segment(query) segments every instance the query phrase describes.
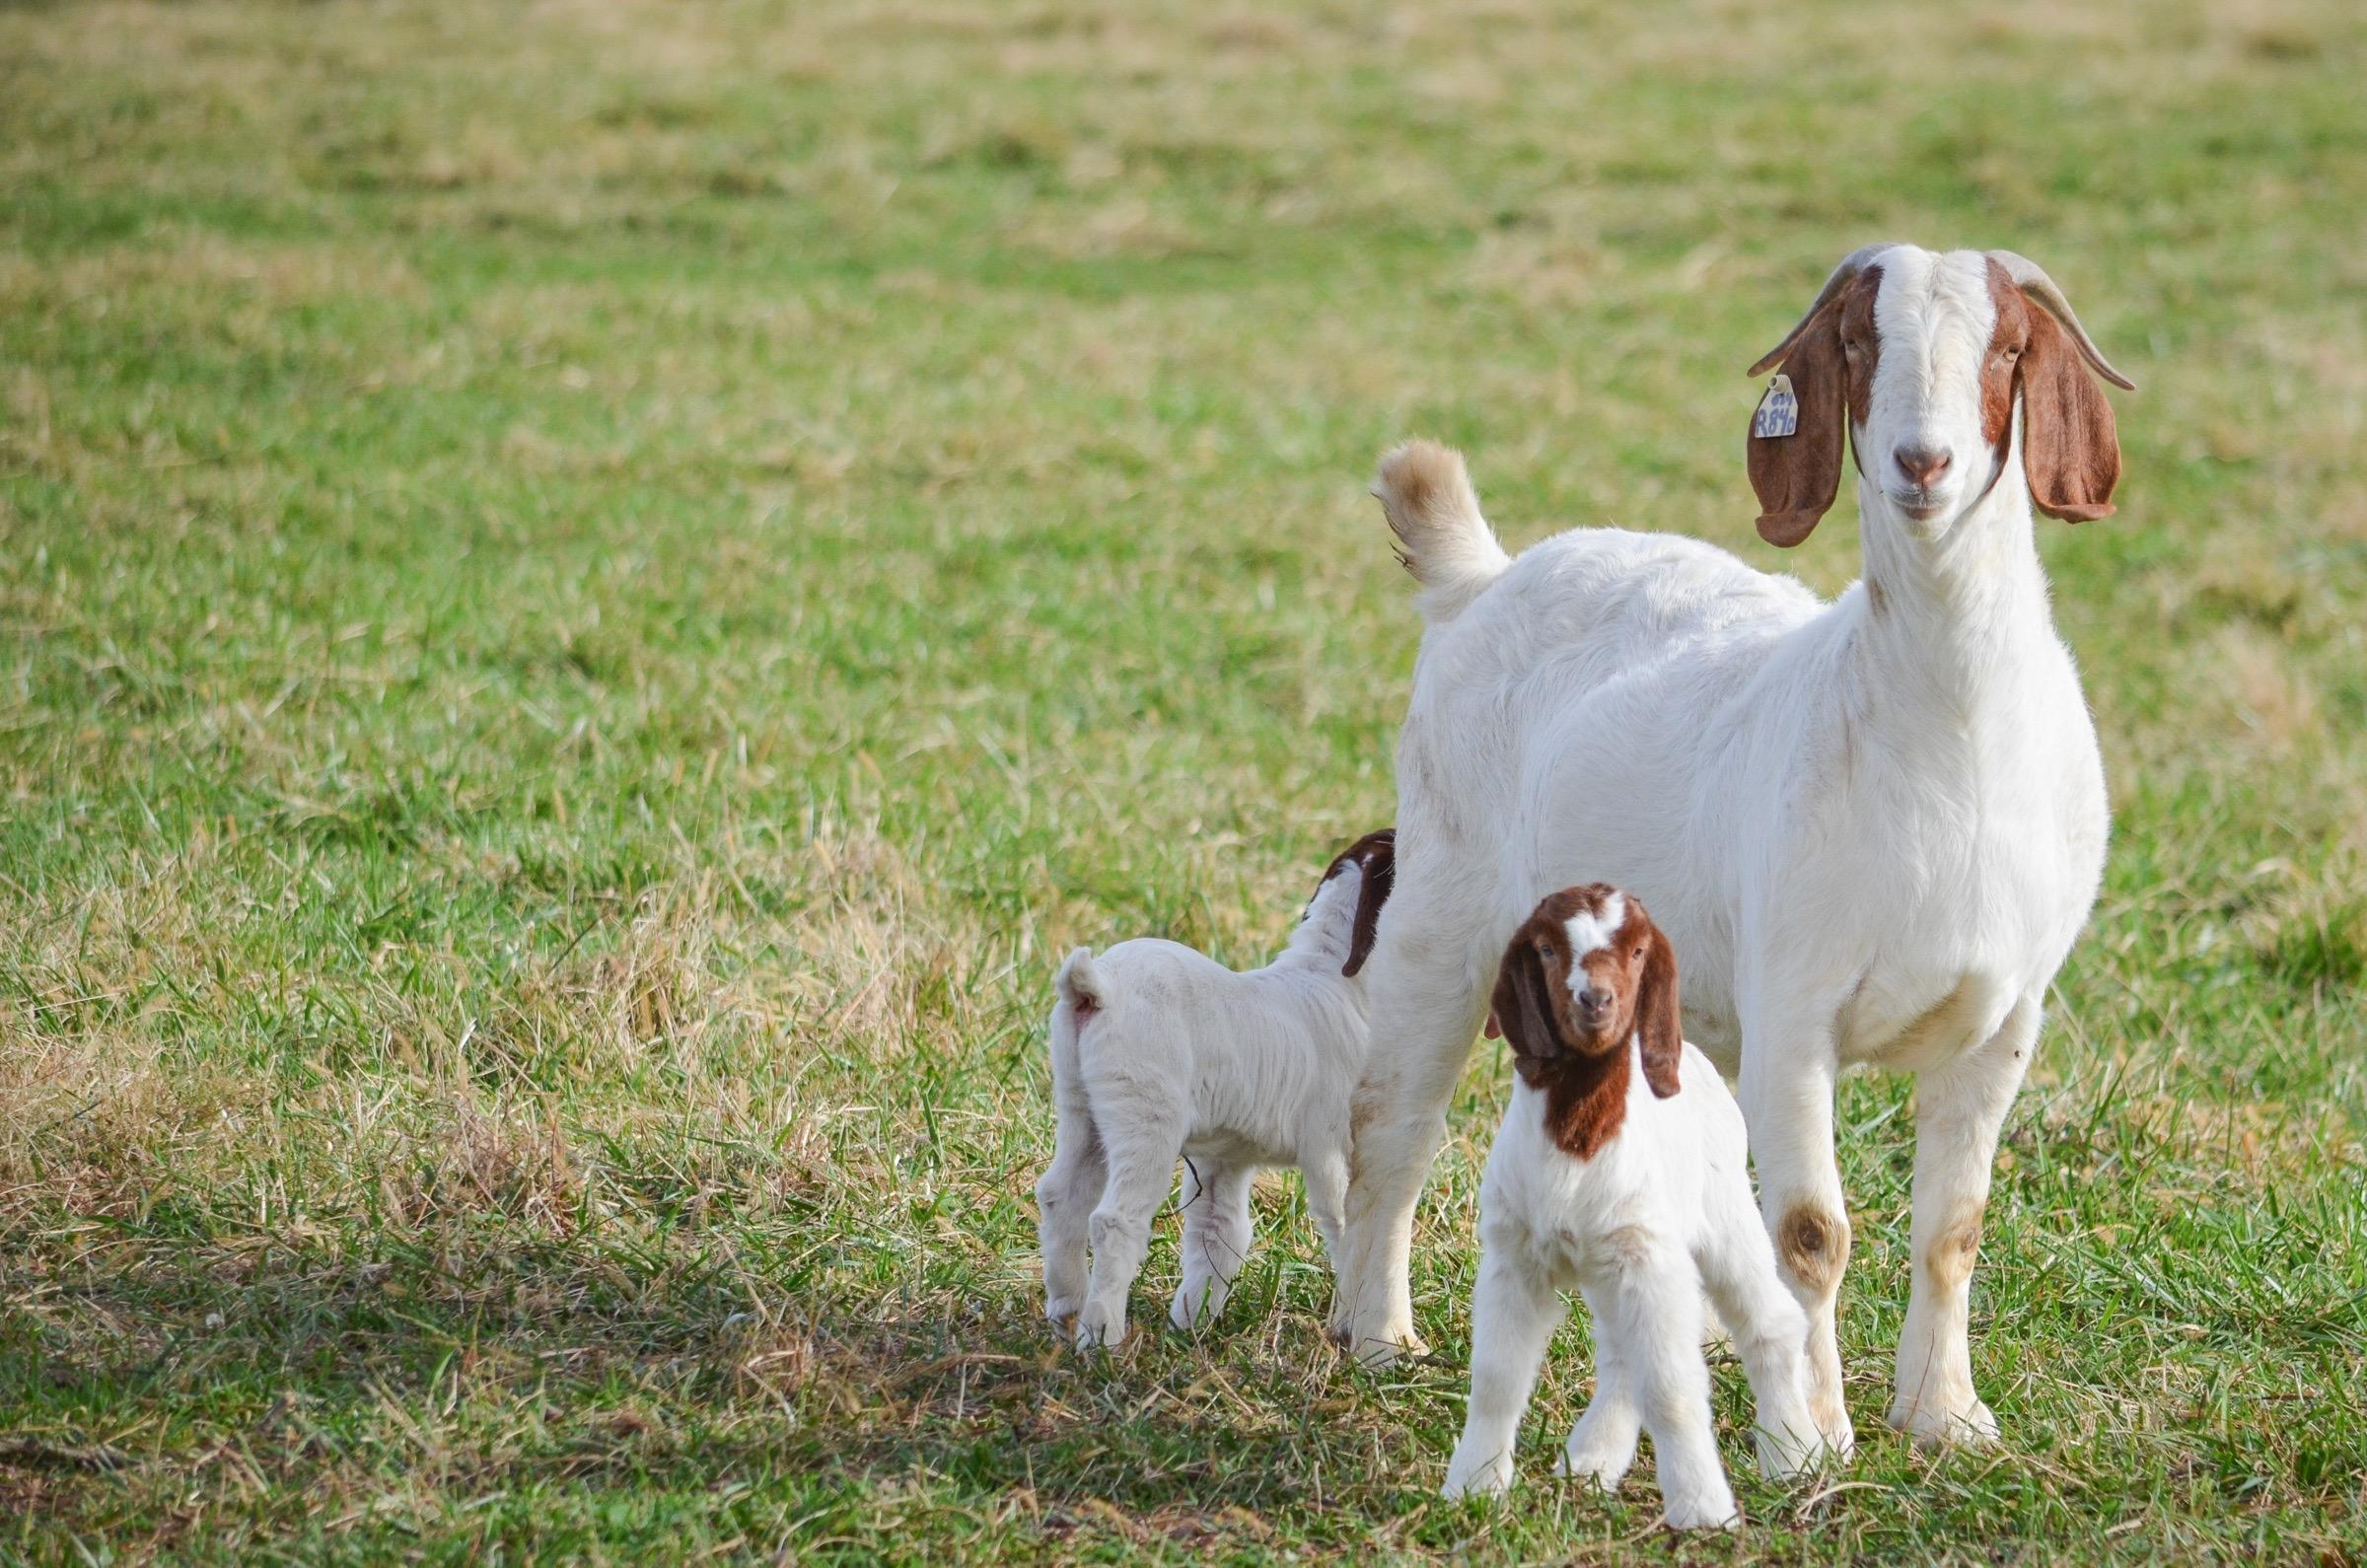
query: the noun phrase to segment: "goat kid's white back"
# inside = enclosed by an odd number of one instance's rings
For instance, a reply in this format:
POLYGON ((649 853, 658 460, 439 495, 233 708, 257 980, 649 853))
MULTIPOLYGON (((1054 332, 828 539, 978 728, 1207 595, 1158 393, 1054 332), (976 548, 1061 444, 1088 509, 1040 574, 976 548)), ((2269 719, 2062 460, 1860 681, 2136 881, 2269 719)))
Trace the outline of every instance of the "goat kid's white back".
POLYGON ((2098 746, 2071 656, 2054 632, 2034 534, 2033 493, 2056 517, 2105 516, 2119 461, 2110 412, 2089 373, 2116 380, 2045 274, 2019 256, 1889 246, 1851 255, 1777 353, 1800 397, 1799 434, 1750 445, 1766 537, 1796 544, 1832 499, 1844 421, 1857 457, 1864 578, 1831 603, 1702 542, 1671 535, 1573 530, 1505 560, 1455 453, 1421 442, 1389 455, 1377 483, 1427 620, 1398 758, 1401 860, 1373 963, 1376 1036, 1363 1088, 1347 1261, 1334 1329, 1375 1362, 1415 1343, 1405 1278, 1412 1210, 1476 1026, 1493 958, 1542 892, 1574 881, 1614 881, 1647 899, 1684 962, 1686 1033, 1739 1082, 1780 1270, 1810 1318, 1809 1397, 1820 1429, 1847 1432, 1833 1316, 1850 1236, 1832 1146, 1832 1080, 1847 1062, 1918 1072, 1912 1284, 1889 1418, 1923 1439, 1989 1439, 1996 1423, 1972 1388, 1967 1333, 1969 1285, 2000 1124, 2029 1064, 2044 990, 2090 911, 2104 863, 2108 813, 2098 746))

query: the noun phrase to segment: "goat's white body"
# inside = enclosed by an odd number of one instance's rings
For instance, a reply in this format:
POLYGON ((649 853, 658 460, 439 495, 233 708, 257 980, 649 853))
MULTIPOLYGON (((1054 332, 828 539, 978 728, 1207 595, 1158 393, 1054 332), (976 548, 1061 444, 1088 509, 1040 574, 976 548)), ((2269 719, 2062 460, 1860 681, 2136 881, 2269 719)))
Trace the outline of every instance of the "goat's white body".
POLYGON ((1177 942, 1137 938, 1094 956, 1080 949, 1062 967, 1049 1035, 1059 1129, 1054 1163, 1039 1184, 1048 1318, 1058 1325, 1074 1314, 1078 1343, 1115 1345, 1125 1333, 1125 1303, 1158 1206, 1170 1190, 1179 1157, 1185 1159, 1184 1280, 1170 1313, 1178 1327, 1191 1327, 1218 1313, 1251 1246, 1250 1186, 1261 1167, 1298 1167, 1306 1176, 1309 1209, 1336 1257, 1350 1148, 1349 1105, 1368 1051, 1364 979, 1341 974, 1362 870, 1353 866, 1323 885, 1286 951, 1265 968, 1239 973, 1177 942), (1089 1231, 1093 1257, 1090 1285, 1082 1268, 1089 1231), (1079 1027, 1080 995, 1098 1002, 1079 1027))
POLYGON ((1533 547, 1463 616, 1425 632, 1400 752, 1407 858, 1425 887, 1452 884, 1474 976, 1542 891, 1576 880, 1608 881, 1639 891, 1683 957, 1687 1033, 1730 1074, 1741 1070, 1740 962, 1755 946, 1779 942, 1798 981, 1839 982, 1851 996, 1840 1060, 1921 1069, 1993 1033, 2017 1000, 2046 983, 2084 920, 2100 877, 2107 817, 2099 751, 2069 655, 2048 628, 2035 555, 2028 563, 2032 636, 1980 650, 1978 670, 1945 671, 1959 651, 1873 627, 1863 583, 1827 606, 1792 579, 1757 573, 1720 549, 1683 537, 1578 529, 1533 547), (1893 1051, 1905 1025, 1967 984, 1964 1030, 1903 1059, 1893 1051))
POLYGON ((1738 1514, 1716 1450, 1700 1337, 1705 1290, 1744 1360, 1757 1404, 1757 1444, 1761 1467, 1772 1476, 1792 1475, 1809 1462, 1819 1442, 1800 1388, 1806 1319, 1778 1277, 1751 1192, 1744 1117, 1710 1060, 1687 1044, 1677 1096, 1662 1101, 1649 1090, 1639 1060, 1629 1075, 1620 1129, 1588 1159, 1575 1159, 1555 1143, 1546 1124, 1545 1094, 1519 1081, 1487 1163, 1480 1195, 1481 1265, 1473 1303, 1472 1387, 1467 1420, 1445 1481, 1447 1496, 1501 1492, 1512 1483, 1514 1439, 1547 1344, 1563 1313, 1557 1292, 1581 1290, 1594 1317, 1597 1392, 1569 1438, 1556 1470, 1615 1489, 1633 1460, 1639 1427, 1651 1430, 1667 1519, 1676 1528, 1726 1525, 1738 1514))
MULTIPOLYGON (((1830 603, 1709 545, 1675 536, 1578 529, 1536 545, 1505 568, 1473 502, 1452 519, 1429 496, 1470 493, 1467 481, 1380 488, 1424 584, 1425 627, 1399 754, 1400 869, 1375 953, 1374 1030, 1336 1330, 1374 1361, 1415 1342, 1405 1282, 1412 1210, 1501 946, 1542 892, 1573 882, 1613 881, 1645 898, 1684 962, 1686 1031, 1738 1082, 1780 1265, 1811 1317, 1810 1390, 1821 1430, 1846 1429, 1832 1313, 1849 1236, 1831 1142, 1833 1074, 1847 1062, 1918 1072, 1913 1281, 1891 1419, 1921 1438, 1988 1438, 1995 1422, 1972 1390, 1967 1331, 1969 1280, 1999 1127, 2027 1067, 2046 991, 2100 887, 2109 819, 2099 748, 2071 657, 2052 628, 2017 428, 2002 459, 1967 475, 1963 509, 1937 520, 1904 511, 1870 477, 1857 485, 1866 577, 1830 603), (1448 563, 1443 589, 1426 569, 1433 549, 1448 563)), ((1861 448, 1886 454, 1897 432, 1967 426, 1979 412, 1970 368, 1993 318, 1975 260, 1888 251, 1876 438, 1856 429, 1861 448)))

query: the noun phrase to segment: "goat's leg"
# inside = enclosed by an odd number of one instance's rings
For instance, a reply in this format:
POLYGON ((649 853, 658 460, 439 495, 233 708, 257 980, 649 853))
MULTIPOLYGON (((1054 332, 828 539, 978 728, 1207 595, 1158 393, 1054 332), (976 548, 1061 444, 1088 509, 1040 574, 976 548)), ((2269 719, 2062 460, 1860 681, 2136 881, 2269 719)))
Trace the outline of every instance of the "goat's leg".
POLYGON ((1606 1328, 1595 1291, 1583 1291, 1592 1325, 1596 1371, 1594 1394, 1570 1432, 1555 1467, 1555 1474, 1589 1480, 1606 1492, 1615 1492, 1633 1461, 1642 1423, 1636 1373, 1622 1354, 1622 1341, 1606 1328))
POLYGON ((1994 1417, 1972 1388, 1969 1341, 1970 1281, 1980 1237, 1999 1131, 2031 1061, 2042 1019, 2039 998, 2023 997, 1990 1039, 1952 1061, 1918 1075, 1916 1093, 1917 1127, 1912 1201, 1910 1301, 1898 1349, 1896 1390, 1889 1423, 1924 1444, 1947 1442, 1987 1443, 1998 1435, 1994 1417))
POLYGON ((1833 1149, 1833 1094, 1838 1061, 1828 1029, 1805 1022, 1810 1013, 1793 1028, 1746 1028, 1739 1094, 1759 1175, 1761 1214, 1773 1242, 1778 1273, 1804 1311, 1808 1321, 1804 1378, 1810 1415, 1827 1449, 1844 1461, 1854 1450, 1854 1433, 1844 1405, 1836 1326, 1836 1300, 1850 1249, 1850 1231, 1833 1149))
POLYGON ((1451 1460, 1444 1487, 1446 1497, 1502 1494, 1514 1481, 1513 1456, 1519 1425, 1562 1309, 1551 1282, 1530 1267, 1524 1255, 1529 1249, 1506 1238, 1483 1237, 1479 1276, 1472 1300, 1471 1382, 1465 1425, 1451 1460))
POLYGON ((1206 1163, 1195 1175, 1187 1159, 1182 1244, 1182 1284, 1171 1306, 1170 1318, 1175 1326, 1185 1331, 1212 1322, 1222 1310, 1233 1283, 1247 1259, 1255 1238, 1251 1196, 1256 1168, 1206 1163))
POLYGON ((1740 1515, 1718 1454, 1711 1411, 1709 1372, 1700 1347, 1702 1293, 1699 1273, 1682 1252, 1655 1248, 1600 1281, 1594 1294, 1604 1310, 1597 1321, 1597 1338, 1615 1341, 1618 1355, 1632 1370, 1642 1409, 1643 1424, 1653 1439, 1655 1466, 1667 1524, 1674 1529, 1732 1528, 1740 1515))
POLYGON ((1092 1268, 1086 1299, 1077 1316, 1075 1341, 1082 1348, 1117 1346, 1125 1338, 1128 1294, 1146 1254, 1152 1222, 1169 1193, 1181 1139, 1136 1131, 1120 1134, 1112 1126, 1104 1125, 1108 1176, 1103 1195, 1089 1217, 1092 1268))
POLYGON ((1801 1308, 1778 1275, 1758 1214, 1752 1205, 1747 1185, 1739 1183, 1709 1194, 1709 1234, 1697 1256, 1708 1299, 1726 1325, 1753 1391, 1756 1408, 1755 1439, 1761 1473, 1772 1479, 1787 1479, 1815 1466, 1824 1445, 1809 1410, 1803 1385, 1808 1321, 1801 1308))
POLYGON ((1343 1139, 1307 1159, 1303 1167, 1306 1205, 1324 1243, 1335 1289, 1339 1286, 1347 1243, 1344 1220, 1349 1166, 1343 1139))
POLYGON ((1372 1056, 1354 1099, 1354 1150, 1347 1203, 1348 1260, 1335 1301, 1332 1332, 1360 1361, 1379 1368, 1422 1347, 1413 1327, 1409 1276, 1411 1232, 1419 1193, 1446 1129, 1446 1110, 1486 1005, 1475 968, 1458 953, 1451 961, 1416 946, 1432 942, 1433 924, 1408 920, 1392 927, 1385 914, 1380 948, 1367 969, 1374 1033, 1372 1056))
POLYGON ((1080 1097, 1073 1107, 1064 1094, 1058 1111, 1054 1160, 1037 1185, 1040 1242, 1044 1277, 1046 1319, 1064 1334, 1086 1299, 1088 1220, 1091 1208, 1106 1185, 1107 1174, 1099 1134, 1080 1097))

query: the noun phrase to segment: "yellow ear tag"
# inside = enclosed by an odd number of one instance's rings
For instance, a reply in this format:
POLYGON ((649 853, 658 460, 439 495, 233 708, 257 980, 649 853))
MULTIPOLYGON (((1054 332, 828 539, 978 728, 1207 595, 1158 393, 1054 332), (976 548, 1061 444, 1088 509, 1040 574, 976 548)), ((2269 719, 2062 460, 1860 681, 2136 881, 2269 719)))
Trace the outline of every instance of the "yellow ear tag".
POLYGON ((1798 404, 1788 376, 1778 373, 1771 380, 1755 413, 1751 434, 1757 438, 1775 438, 1792 436, 1796 431, 1798 420, 1798 404))

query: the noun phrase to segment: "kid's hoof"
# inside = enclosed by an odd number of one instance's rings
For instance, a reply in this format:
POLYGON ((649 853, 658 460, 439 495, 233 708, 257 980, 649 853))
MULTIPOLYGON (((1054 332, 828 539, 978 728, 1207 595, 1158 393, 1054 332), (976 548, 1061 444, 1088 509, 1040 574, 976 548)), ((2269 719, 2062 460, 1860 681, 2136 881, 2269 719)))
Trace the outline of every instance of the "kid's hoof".
POLYGON ((1566 1447, 1556 1461, 1554 1472, 1557 1476, 1589 1482, 1607 1495, 1617 1491, 1632 1461, 1633 1448, 1623 1453, 1590 1446, 1573 1445, 1566 1447))
POLYGON ((1698 1497, 1666 1501, 1664 1519, 1669 1528, 1676 1531, 1712 1530, 1737 1530, 1741 1523, 1739 1510, 1730 1494, 1723 1497, 1711 1494, 1698 1497))
POLYGON ((1081 1350, 1114 1350, 1123 1342, 1128 1327, 1121 1313, 1115 1313, 1097 1304, 1088 1304, 1077 1316, 1074 1343, 1081 1350))

